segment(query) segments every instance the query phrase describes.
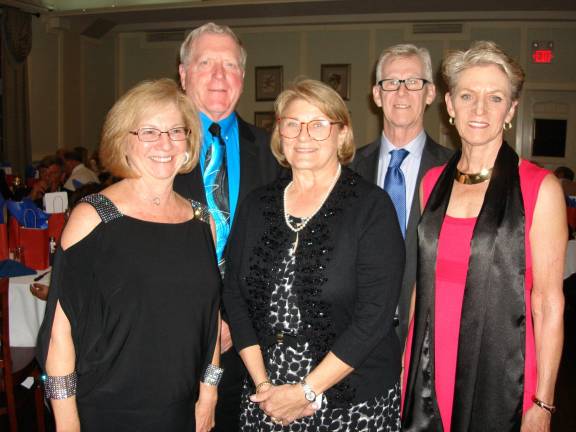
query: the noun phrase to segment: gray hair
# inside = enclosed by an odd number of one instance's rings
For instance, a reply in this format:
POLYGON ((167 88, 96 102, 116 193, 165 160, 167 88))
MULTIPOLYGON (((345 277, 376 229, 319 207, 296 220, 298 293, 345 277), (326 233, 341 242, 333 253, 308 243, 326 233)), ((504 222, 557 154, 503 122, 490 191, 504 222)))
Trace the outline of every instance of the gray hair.
POLYGON ((383 50, 380 55, 376 68, 376 85, 382 78, 382 66, 387 60, 393 57, 403 57, 403 58, 415 56, 419 58, 423 65, 424 70, 423 72, 425 76, 421 77, 433 84, 433 76, 431 58, 428 49, 422 47, 418 47, 412 44, 397 44, 389 47, 383 50))
POLYGON ((246 51, 237 35, 233 32, 231 28, 225 25, 219 25, 212 22, 209 22, 191 31, 181 45, 180 50, 180 63, 184 65, 188 65, 193 47, 195 41, 203 34, 214 34, 230 36, 238 45, 240 52, 239 62, 242 70, 245 70, 247 55, 246 51))
POLYGON ((520 93, 524 82, 525 76, 522 68, 519 63, 505 52, 498 45, 491 41, 477 41, 472 43, 470 49, 464 50, 452 51, 445 57, 442 67, 442 73, 450 92, 453 92, 458 82, 459 74, 464 70, 476 66, 496 65, 504 72, 510 82, 511 90, 511 99, 514 101, 519 99, 520 93))

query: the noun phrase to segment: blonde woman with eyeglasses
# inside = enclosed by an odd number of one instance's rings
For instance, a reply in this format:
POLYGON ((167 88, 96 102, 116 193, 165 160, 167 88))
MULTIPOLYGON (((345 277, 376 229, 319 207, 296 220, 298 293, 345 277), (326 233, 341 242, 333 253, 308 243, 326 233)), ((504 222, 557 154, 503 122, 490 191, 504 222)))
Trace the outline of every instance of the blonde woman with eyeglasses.
POLYGON ((58 430, 90 432, 137 431, 142 432, 175 431, 208 431, 212 428, 217 395, 216 388, 222 371, 219 367, 219 300, 220 280, 207 210, 173 192, 173 180, 177 173, 190 171, 197 163, 200 131, 197 112, 173 80, 163 79, 141 83, 122 96, 108 114, 103 129, 100 155, 103 165, 122 180, 99 193, 86 197, 73 210, 62 235, 61 246, 57 251, 45 317, 39 336, 39 360, 46 373, 45 388, 47 398, 51 400, 58 430))

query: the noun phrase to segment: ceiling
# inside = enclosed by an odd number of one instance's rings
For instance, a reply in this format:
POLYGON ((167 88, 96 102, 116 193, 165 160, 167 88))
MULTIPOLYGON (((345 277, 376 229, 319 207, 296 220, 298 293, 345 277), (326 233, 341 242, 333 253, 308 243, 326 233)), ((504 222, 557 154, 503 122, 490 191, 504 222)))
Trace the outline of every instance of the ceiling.
POLYGON ((210 21, 222 21, 232 25, 272 25, 285 23, 298 24, 337 22, 417 21, 438 21, 486 19, 559 20, 576 20, 576 0, 486 0, 482 1, 442 0, 270 0, 51 0, 0 0, 0 4, 10 5, 49 17, 66 20, 69 26, 80 31, 97 23, 108 30, 162 30, 190 28, 190 23, 210 21))

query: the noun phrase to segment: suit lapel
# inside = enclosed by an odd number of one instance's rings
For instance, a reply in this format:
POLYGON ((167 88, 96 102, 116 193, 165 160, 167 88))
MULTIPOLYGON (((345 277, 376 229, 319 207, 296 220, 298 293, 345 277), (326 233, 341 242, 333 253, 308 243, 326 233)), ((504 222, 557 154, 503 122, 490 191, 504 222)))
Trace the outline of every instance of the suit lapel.
POLYGON ((238 116, 239 138, 240 164, 240 185, 239 190, 238 203, 241 203, 246 196, 259 182, 258 176, 259 172, 258 162, 259 160, 259 155, 258 148, 255 141, 255 137, 245 122, 238 116))
POLYGON ((381 139, 379 138, 362 149, 362 157, 359 157, 357 163, 353 164, 353 169, 357 171, 361 176, 377 185, 378 183, 378 167, 381 139))
MULTIPOLYGON (((410 217, 408 221, 408 226, 405 232, 413 234, 409 237, 414 237, 416 234, 416 227, 420 219, 420 215, 422 212, 420 206, 420 183, 425 174, 432 168, 439 165, 441 165, 446 161, 439 157, 436 151, 436 145, 426 133, 426 142, 420 163, 420 167, 418 170, 418 176, 416 179, 416 188, 410 209, 410 217)), ((413 239, 406 237, 406 242, 410 241, 413 239)))
POLYGON ((412 239, 416 234, 416 227, 420 219, 421 213, 419 194, 421 180, 426 172, 433 167, 439 165, 444 162, 439 160, 436 154, 433 142, 430 137, 426 134, 426 142, 424 147, 416 182, 416 189, 414 193, 407 229, 408 236, 407 234, 406 242, 412 241, 412 239))

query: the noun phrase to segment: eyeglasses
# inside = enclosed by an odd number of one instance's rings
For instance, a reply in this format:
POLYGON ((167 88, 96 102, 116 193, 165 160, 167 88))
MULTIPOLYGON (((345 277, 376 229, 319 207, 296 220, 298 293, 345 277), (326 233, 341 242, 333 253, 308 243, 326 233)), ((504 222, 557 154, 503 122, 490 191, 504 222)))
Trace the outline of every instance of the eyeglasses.
POLYGON ((337 124, 341 124, 341 122, 332 122, 328 120, 314 120, 307 122, 300 122, 299 120, 287 117, 278 118, 278 129, 281 136, 290 139, 298 137, 301 133, 302 125, 306 125, 306 129, 309 137, 317 141, 321 141, 325 140, 330 136, 332 125, 337 124))
POLYGON ((129 131, 130 134, 137 135, 139 140, 143 142, 154 142, 159 140, 162 134, 167 134, 172 141, 181 141, 185 140, 190 134, 190 129, 183 127, 175 127, 170 129, 166 131, 162 131, 158 129, 149 127, 139 128, 139 129, 135 131, 129 131))
POLYGON ((399 89, 401 84, 404 84, 405 88, 410 91, 418 91, 422 89, 429 81, 425 79, 421 78, 409 78, 405 79, 386 79, 380 80, 377 84, 385 91, 395 91, 399 89))

